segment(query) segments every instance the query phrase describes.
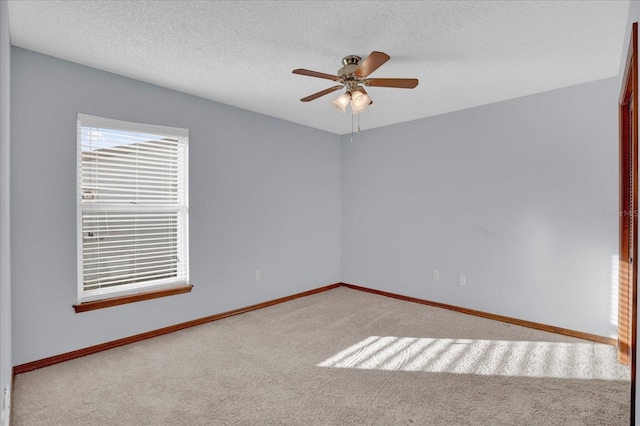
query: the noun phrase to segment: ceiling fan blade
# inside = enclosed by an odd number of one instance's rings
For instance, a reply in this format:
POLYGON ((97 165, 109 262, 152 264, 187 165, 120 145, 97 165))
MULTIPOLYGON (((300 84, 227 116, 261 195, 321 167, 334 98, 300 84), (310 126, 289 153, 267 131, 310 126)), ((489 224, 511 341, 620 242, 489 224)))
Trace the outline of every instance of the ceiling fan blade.
POLYGON ((333 75, 314 71, 303 69, 296 69, 292 71, 294 74, 298 74, 302 75, 309 76, 326 79, 335 81, 339 81, 340 77, 333 75))
POLYGON ((390 56, 383 52, 373 51, 358 67, 355 71, 354 74, 360 77, 365 77, 369 75, 390 59, 390 56))
POLYGON ((376 87, 404 88, 415 88, 418 84, 418 79, 398 78, 374 78, 369 80, 365 83, 367 86, 376 87))
POLYGON ((337 85, 319 92, 315 93, 299 100, 303 102, 308 102, 315 99, 333 92, 343 88, 345 86, 343 85, 337 85))

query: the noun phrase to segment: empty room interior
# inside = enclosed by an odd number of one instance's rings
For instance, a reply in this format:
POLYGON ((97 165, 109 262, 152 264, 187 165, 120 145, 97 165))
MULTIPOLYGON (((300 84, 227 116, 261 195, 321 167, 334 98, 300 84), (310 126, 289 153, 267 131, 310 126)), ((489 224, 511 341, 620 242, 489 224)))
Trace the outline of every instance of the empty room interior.
POLYGON ((636 355, 638 103, 637 31, 640 3, 633 1, 341 1, 0 1, 0 377, 2 425, 197 424, 382 424, 635 424, 637 396, 635 389, 636 355))

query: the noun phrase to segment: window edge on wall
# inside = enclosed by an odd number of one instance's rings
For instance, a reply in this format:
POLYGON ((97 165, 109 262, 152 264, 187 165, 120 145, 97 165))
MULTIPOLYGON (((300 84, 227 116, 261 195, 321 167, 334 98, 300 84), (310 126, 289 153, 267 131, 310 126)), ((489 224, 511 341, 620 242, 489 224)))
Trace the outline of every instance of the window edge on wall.
POLYGON ((122 131, 143 132, 153 133, 156 132, 160 132, 167 136, 170 136, 178 138, 189 138, 189 132, 187 128, 176 127, 153 124, 141 123, 94 115, 82 113, 77 113, 77 120, 87 123, 93 127, 108 127, 117 129, 122 131))

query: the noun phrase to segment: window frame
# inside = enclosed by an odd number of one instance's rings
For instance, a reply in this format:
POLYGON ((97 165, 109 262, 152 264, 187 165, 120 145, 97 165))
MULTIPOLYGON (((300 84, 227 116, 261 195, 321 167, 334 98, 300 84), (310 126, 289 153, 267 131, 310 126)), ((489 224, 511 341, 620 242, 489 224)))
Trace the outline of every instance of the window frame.
POLYGON ((188 129, 131 122, 79 113, 77 117, 76 191, 77 273, 77 302, 74 306, 76 312, 80 312, 160 297, 189 292, 193 286, 189 284, 189 136, 188 129), (82 129, 86 127, 124 132, 160 135, 178 140, 177 159, 179 163, 178 200, 174 207, 171 203, 146 205, 145 204, 133 205, 129 202, 118 204, 83 203, 82 136, 82 129), (125 283, 86 291, 83 265, 85 260, 84 243, 83 213, 92 211, 107 211, 127 212, 133 214, 148 212, 162 212, 175 211, 180 218, 180 225, 177 225, 176 248, 182 260, 180 264, 184 266, 182 275, 172 278, 164 278, 134 283, 125 283))

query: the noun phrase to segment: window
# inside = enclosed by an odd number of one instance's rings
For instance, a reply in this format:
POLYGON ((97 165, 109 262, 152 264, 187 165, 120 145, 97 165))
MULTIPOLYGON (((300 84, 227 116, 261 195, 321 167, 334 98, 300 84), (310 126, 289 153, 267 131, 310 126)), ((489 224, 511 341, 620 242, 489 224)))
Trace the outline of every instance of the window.
POLYGON ((187 284, 189 277, 188 246, 188 130, 120 121, 78 113, 77 131, 78 135, 77 173, 78 239, 78 299, 79 303, 130 295, 187 284))

